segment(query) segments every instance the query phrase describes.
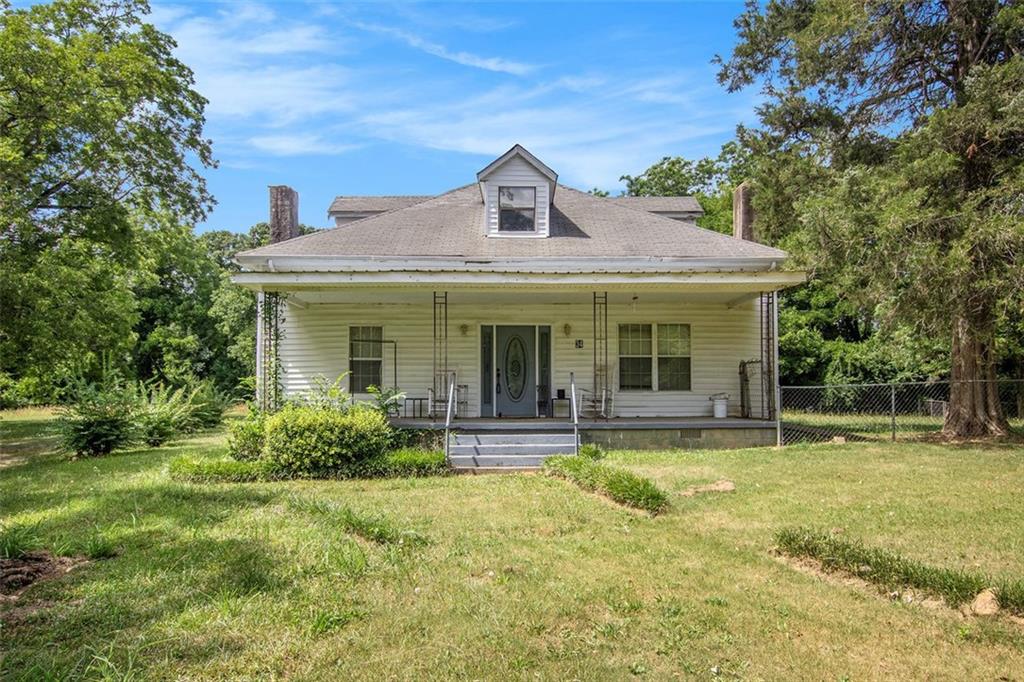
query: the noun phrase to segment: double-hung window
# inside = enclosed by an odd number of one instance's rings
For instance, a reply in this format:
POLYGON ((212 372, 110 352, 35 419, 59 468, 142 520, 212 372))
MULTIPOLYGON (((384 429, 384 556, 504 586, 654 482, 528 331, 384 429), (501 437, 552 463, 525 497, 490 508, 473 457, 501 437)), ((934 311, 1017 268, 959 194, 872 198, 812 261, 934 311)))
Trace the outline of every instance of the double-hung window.
POLYGON ((349 328, 349 355, 350 393, 366 393, 369 386, 382 386, 382 351, 383 329, 378 326, 357 326, 349 328))
POLYGON ((631 324, 619 324, 619 390, 626 391, 658 390, 663 391, 691 391, 691 359, 690 326, 685 324, 631 324))
POLYGON ((499 232, 532 232, 536 230, 535 214, 536 210, 536 187, 499 187, 499 232))
POLYGON ((653 386, 652 324, 619 324, 619 390, 651 390, 653 386))

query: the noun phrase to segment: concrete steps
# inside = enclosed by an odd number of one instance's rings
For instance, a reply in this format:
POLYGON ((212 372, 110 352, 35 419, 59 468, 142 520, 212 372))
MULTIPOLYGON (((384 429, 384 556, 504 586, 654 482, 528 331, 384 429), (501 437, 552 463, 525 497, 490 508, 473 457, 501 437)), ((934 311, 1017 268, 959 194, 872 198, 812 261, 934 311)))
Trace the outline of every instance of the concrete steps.
POLYGON ((517 432, 469 431, 464 430, 450 434, 449 447, 449 460, 453 468, 463 469, 535 468, 542 465, 547 456, 559 454, 573 454, 575 450, 575 438, 572 431, 517 432))

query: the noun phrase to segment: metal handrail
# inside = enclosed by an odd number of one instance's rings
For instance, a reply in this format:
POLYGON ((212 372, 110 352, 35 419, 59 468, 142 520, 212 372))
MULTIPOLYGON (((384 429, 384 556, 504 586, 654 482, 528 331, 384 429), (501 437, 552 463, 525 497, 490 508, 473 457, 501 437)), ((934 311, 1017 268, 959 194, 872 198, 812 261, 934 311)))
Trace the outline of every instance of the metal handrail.
POLYGON ((571 408, 574 433, 574 454, 579 455, 579 421, 577 397, 577 390, 575 382, 574 373, 570 371, 571 408))
POLYGON ((452 408, 454 401, 454 396, 456 376, 453 371, 449 383, 448 394, 446 408, 445 435, 444 451, 446 462, 449 458, 449 437, 452 418, 452 408))

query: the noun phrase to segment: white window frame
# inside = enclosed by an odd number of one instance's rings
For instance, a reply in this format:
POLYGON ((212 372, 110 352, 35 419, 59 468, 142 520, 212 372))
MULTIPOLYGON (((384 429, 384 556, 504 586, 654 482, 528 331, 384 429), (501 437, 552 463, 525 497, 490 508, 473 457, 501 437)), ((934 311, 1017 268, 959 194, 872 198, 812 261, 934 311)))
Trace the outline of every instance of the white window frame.
POLYGON ((499 185, 497 189, 497 221, 496 232, 502 236, 533 235, 537 234, 538 230, 538 216, 537 199, 538 191, 536 185, 499 185), (530 210, 533 215, 533 230, 502 230, 502 189, 516 190, 529 190, 533 192, 533 203, 532 208, 526 209, 525 207, 504 209, 507 210, 530 210))
POLYGON ((693 393, 693 324, 681 322, 645 322, 629 321, 627 322, 619 322, 616 328, 617 335, 617 360, 619 368, 617 391, 634 394, 650 392, 673 393, 693 393), (685 357, 690 359, 690 389, 659 389, 659 327, 668 325, 687 327, 689 332, 690 346, 689 355, 666 355, 665 358, 681 358, 685 357), (646 358, 651 357, 652 384, 650 389, 623 388, 621 383, 622 379, 622 373, 621 358, 646 358), (638 325, 651 327, 651 355, 645 355, 623 354, 622 349, 620 327, 624 325, 638 325))
POLYGON ((365 390, 357 391, 354 383, 355 375, 352 362, 379 362, 379 382, 368 384, 380 387, 383 381, 384 367, 383 343, 384 329, 382 325, 364 324, 362 325, 350 325, 348 330, 349 334, 349 388, 351 394, 366 394, 365 390), (377 357, 359 356, 353 355, 353 347, 354 343, 377 345, 377 357), (363 340, 354 341, 353 330, 380 329, 380 339, 367 341, 363 340))

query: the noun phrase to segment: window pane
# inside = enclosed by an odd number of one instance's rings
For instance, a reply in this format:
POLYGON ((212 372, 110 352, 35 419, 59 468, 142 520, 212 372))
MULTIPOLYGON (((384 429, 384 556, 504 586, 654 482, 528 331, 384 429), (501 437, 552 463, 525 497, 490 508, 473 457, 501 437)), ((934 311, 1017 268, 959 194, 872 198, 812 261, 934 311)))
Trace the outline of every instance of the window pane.
POLYGON ((682 324, 658 324, 658 356, 690 356, 690 326, 682 324))
POLYGON ((623 324, 619 326, 619 355, 634 356, 641 355, 648 356, 652 354, 651 325, 647 324, 623 324))
POLYGON ((510 208, 535 209, 535 188, 531 187, 499 187, 499 208, 510 208))
POLYGON ((503 208, 500 212, 500 220, 499 231, 518 231, 531 232, 535 230, 534 209, 507 209, 503 208))
POLYGON ((355 358, 382 358, 382 327, 350 327, 350 357, 355 358))
POLYGON ((381 386, 381 368, 382 364, 380 360, 351 360, 350 363, 350 392, 355 393, 365 393, 370 385, 381 386))
POLYGON ((690 357, 677 357, 671 358, 659 357, 658 362, 658 389, 668 391, 674 390, 687 391, 691 389, 691 378, 690 373, 691 361, 690 357))
POLYGON ((619 390, 652 390, 652 358, 620 358, 619 369, 619 390))

